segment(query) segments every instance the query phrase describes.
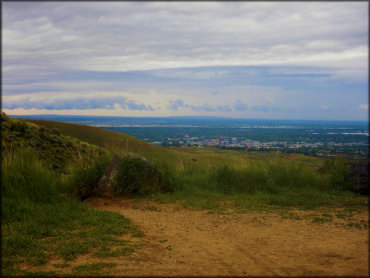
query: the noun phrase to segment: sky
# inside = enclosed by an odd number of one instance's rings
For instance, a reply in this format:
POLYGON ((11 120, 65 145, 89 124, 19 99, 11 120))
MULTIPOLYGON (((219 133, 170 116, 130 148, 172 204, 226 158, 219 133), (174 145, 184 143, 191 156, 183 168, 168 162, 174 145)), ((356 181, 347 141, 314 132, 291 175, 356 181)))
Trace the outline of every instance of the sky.
POLYGON ((2 2, 2 110, 10 115, 57 114, 65 115, 148 116, 210 116, 244 118, 277 119, 340 120, 368 120, 368 2, 152 2, 2 2))

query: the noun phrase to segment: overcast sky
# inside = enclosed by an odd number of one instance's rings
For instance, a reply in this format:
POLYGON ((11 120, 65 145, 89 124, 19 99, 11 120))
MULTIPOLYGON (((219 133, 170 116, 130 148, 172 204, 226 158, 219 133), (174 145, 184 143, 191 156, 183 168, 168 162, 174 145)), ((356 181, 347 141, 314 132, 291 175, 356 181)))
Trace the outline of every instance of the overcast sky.
POLYGON ((2 27, 2 110, 9 114, 58 114, 81 115, 159 116, 203 115, 248 118, 344 120, 368 120, 368 2, 362 2, 125 2, 3 2, 2 27))

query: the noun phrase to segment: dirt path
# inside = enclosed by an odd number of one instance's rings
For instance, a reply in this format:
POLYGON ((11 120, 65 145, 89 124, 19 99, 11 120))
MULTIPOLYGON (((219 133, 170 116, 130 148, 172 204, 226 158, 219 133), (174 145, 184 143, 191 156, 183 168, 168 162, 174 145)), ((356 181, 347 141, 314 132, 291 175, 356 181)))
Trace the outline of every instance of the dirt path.
MULTIPOLYGON (((114 200, 98 198, 92 198, 85 201, 90 205, 95 208, 119 212, 130 219, 145 233, 145 237, 139 239, 146 244, 137 250, 133 255, 113 259, 117 264, 110 275, 126 275, 139 276, 144 275, 187 276, 191 275, 202 276, 224 275, 231 276, 247 275, 258 276, 273 276, 277 275, 288 276, 368 276, 368 230, 336 226, 332 223, 312 223, 312 217, 303 220, 285 219, 276 214, 251 213, 224 215, 212 214, 206 211, 197 211, 181 208, 173 204, 162 204, 119 199, 114 200)), ((367 220, 367 213, 364 212, 354 217, 367 220)))

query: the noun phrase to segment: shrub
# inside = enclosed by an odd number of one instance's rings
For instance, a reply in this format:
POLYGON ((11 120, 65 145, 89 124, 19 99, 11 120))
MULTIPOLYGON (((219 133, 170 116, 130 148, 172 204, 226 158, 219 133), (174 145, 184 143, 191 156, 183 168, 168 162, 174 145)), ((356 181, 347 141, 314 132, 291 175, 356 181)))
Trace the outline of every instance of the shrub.
POLYGON ((106 167, 109 162, 109 158, 106 154, 101 156, 93 157, 89 159, 82 159, 70 165, 69 170, 71 173, 71 175, 64 179, 61 191, 74 192, 80 199, 84 199, 89 196, 103 174, 106 167))
POLYGON ((114 188, 116 193, 120 195, 138 195, 142 196, 160 192, 170 192, 174 191, 175 181, 173 170, 166 164, 154 164, 142 158, 127 155, 121 159, 115 179, 115 183, 114 188))

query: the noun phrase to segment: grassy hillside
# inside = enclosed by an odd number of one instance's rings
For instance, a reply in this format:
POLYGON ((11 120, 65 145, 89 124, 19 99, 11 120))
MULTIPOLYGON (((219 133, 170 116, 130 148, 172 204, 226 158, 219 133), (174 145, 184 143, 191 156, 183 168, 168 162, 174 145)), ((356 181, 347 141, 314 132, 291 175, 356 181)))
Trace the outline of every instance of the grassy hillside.
POLYGON ((165 160, 176 167, 178 163, 179 165, 178 156, 176 153, 160 147, 151 145, 141 140, 128 135, 91 126, 52 121, 34 120, 27 119, 26 122, 32 123, 52 129, 54 128, 60 131, 63 135, 72 137, 106 149, 114 153, 121 154, 131 152, 139 154, 147 158, 155 161, 158 160, 165 160))
POLYGON ((7 276, 32 274, 37 275, 56 273, 35 273, 38 267, 52 260, 60 261, 62 266, 67 266, 72 261, 82 254, 91 254, 98 257, 120 256, 132 253, 135 249, 130 242, 120 239, 121 235, 129 233, 136 235, 140 235, 137 229, 124 217, 115 213, 95 211, 76 199, 67 195, 79 186, 93 186, 101 176, 110 157, 108 151, 101 148, 79 140, 61 135, 58 130, 50 129, 1 115, 1 122, 2 141, 1 146, 1 174, 2 241, 1 256, 2 274, 7 276), (114 244, 115 250, 110 250, 114 244))
POLYGON ((65 172, 68 166, 71 162, 86 159, 101 155, 106 155, 108 152, 104 149, 95 145, 87 143, 71 137, 62 135, 58 129, 54 128, 49 129, 45 127, 15 119, 2 116, 1 122, 2 148, 5 150, 13 150, 21 148, 30 148, 37 154, 40 160, 44 161, 48 168, 57 172, 65 172))

